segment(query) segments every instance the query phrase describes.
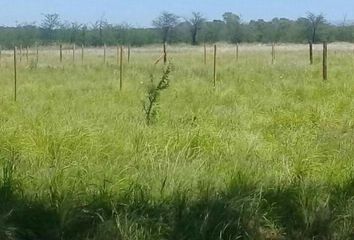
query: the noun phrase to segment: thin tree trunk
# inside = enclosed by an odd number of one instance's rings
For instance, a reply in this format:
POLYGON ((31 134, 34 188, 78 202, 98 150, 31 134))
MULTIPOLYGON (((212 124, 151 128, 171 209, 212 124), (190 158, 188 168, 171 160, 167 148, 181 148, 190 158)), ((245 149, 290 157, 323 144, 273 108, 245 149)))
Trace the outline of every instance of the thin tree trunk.
POLYGON ((193 29, 192 36, 192 45, 196 45, 197 43, 196 39, 197 35, 197 30, 195 29, 193 29))
POLYGON ((315 26, 313 30, 312 43, 316 44, 315 43, 316 37, 316 29, 315 26))

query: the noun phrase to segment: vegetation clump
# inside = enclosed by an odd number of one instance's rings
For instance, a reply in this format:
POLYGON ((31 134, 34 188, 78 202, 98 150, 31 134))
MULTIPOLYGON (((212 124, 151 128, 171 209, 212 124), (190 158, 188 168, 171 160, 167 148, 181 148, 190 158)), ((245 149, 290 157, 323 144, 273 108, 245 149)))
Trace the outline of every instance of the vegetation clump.
POLYGON ((153 76, 151 76, 151 81, 148 86, 147 89, 147 98, 144 102, 143 105, 143 109, 144 111, 147 124, 149 124, 153 123, 156 119, 158 105, 159 97, 162 91, 167 89, 170 85, 170 75, 172 67, 172 65, 168 64, 166 68, 163 71, 162 77, 161 77, 160 81, 156 84, 154 83, 153 76))

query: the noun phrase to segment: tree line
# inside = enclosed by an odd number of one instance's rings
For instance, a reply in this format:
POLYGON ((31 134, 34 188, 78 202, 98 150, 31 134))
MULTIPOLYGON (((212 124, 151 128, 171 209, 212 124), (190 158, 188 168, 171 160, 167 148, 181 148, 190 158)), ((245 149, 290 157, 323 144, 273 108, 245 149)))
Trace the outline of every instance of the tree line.
POLYGON ((59 43, 75 44, 89 46, 97 46, 122 44, 139 46, 147 44, 152 44, 164 42, 175 43, 190 43, 194 45, 201 43, 212 43, 221 41, 232 43, 240 43, 244 42, 251 43, 268 43, 272 42, 293 43, 300 43, 328 41, 337 41, 354 42, 354 24, 348 23, 344 20, 342 24, 333 24, 328 22, 322 14, 317 15, 309 12, 306 16, 293 20, 285 18, 275 18, 270 21, 266 21, 262 19, 254 20, 247 22, 242 21, 239 15, 229 12, 224 13, 221 19, 215 20, 207 20, 200 12, 193 12, 190 18, 182 18, 172 13, 166 12, 162 12, 152 23, 153 27, 147 28, 139 28, 133 27, 127 24, 112 24, 102 18, 92 24, 82 24, 75 22, 62 21, 58 14, 45 14, 40 24, 20 24, 15 27, 8 27, 4 26, 0 27, 0 44, 2 48, 9 48, 15 45, 20 46, 49 45, 59 43))

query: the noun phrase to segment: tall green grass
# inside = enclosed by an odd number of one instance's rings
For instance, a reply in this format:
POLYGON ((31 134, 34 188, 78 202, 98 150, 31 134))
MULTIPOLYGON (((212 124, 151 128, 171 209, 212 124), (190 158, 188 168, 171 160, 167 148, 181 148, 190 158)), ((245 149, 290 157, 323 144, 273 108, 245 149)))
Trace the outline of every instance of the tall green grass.
POLYGON ((271 52, 260 50, 255 46, 243 52, 241 45, 239 61, 235 62, 233 49, 222 47, 218 59, 218 86, 213 89, 212 60, 211 50, 205 67, 201 49, 175 46, 168 53, 174 66, 170 86, 160 97, 158 114, 153 124, 147 126, 142 104, 151 75, 161 76, 163 67, 152 64, 160 54, 155 48, 133 49, 130 64, 125 63, 123 91, 119 91, 119 74, 115 57, 110 54, 106 65, 97 53, 86 54, 85 65, 70 63, 71 54, 66 54, 63 66, 54 52, 42 53, 38 66, 28 66, 23 62, 19 65, 18 80, 18 102, 13 102, 11 55, 7 57, 0 70, 0 239, 130 239, 331 239, 354 239, 354 147, 353 56, 348 52, 329 47, 329 82, 322 82, 320 52, 316 52, 314 66, 309 65, 306 49, 298 51, 284 49, 277 52, 276 64, 271 66, 271 52))

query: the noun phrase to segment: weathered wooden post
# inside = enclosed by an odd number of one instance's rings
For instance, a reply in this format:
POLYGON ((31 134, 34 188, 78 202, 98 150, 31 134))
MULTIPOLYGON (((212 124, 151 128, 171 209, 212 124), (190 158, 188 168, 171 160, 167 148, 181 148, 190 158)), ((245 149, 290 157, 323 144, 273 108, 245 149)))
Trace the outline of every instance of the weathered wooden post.
POLYGON ((73 52, 73 57, 72 55, 73 60, 73 64, 75 64, 75 55, 76 49, 76 45, 74 42, 72 50, 73 52))
POLYGON ((309 50, 310 64, 313 65, 313 44, 310 40, 309 42, 309 50))
POLYGON ((207 54, 206 43, 204 43, 204 63, 206 66, 207 62, 207 54))
POLYGON ((119 62, 120 66, 120 90, 122 90, 123 84, 123 48, 124 47, 120 46, 120 64, 119 62))
POLYGON ((29 61, 29 50, 27 45, 26 47, 26 61, 27 65, 29 61))
POLYGON ((240 44, 236 43, 236 59, 237 63, 239 59, 239 45, 240 44))
POLYGON ((82 44, 81 47, 81 62, 83 66, 84 63, 84 44, 82 44))
POLYGON ((130 63, 131 49, 129 44, 128 47, 128 56, 127 57, 128 63, 130 63))
POLYGON ((324 42, 323 45, 323 80, 325 80, 325 82, 328 78, 328 70, 327 66, 328 62, 327 59, 328 55, 327 42, 324 42))
POLYGON ((2 65, 2 47, 0 44, 0 68, 2 65))
POLYGON ((106 44, 104 44, 104 64, 106 64, 106 44))
POLYGON ((163 57, 164 61, 164 64, 168 63, 167 62, 167 55, 166 42, 164 42, 163 47, 163 51, 164 59, 163 57))
POLYGON ((15 45, 14 50, 14 100, 16 103, 17 99, 17 50, 15 45))
POLYGON ((38 67, 39 59, 39 48, 37 43, 36 45, 36 64, 38 67))
POLYGON ((276 59, 275 54, 275 44, 273 41, 272 46, 272 64, 276 63, 275 62, 275 57, 276 59))
POLYGON ((217 75, 216 68, 216 64, 217 56, 216 58, 217 52, 217 47, 215 43, 214 48, 214 67, 213 69, 214 73, 214 77, 213 84, 215 88, 216 86, 217 75))
POLYGON ((116 51, 117 49, 116 55, 117 53, 117 65, 121 64, 120 63, 120 49, 119 51, 120 48, 117 44, 116 51))
POLYGON ((62 48, 62 44, 60 44, 60 62, 61 64, 63 59, 62 48))
POLYGON ((20 62, 22 62, 22 43, 20 46, 20 62))

